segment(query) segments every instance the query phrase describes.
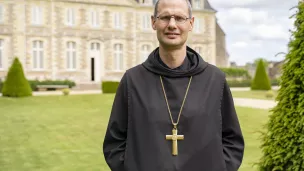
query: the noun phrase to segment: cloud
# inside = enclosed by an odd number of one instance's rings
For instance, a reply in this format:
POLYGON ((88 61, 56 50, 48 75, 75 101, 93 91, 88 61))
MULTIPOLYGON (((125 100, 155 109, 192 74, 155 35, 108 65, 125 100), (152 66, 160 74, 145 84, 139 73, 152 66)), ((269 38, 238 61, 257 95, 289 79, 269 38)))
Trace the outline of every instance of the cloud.
POLYGON ((251 36, 255 38, 256 39, 273 39, 277 40, 280 39, 284 40, 288 40, 289 36, 287 30, 283 28, 283 26, 279 24, 271 25, 261 24, 253 27, 250 31, 251 36))
POLYGON ((238 41, 234 43, 232 43, 230 47, 231 47, 230 49, 234 50, 238 50, 244 48, 255 48, 262 47, 262 41, 256 40, 253 41, 251 40, 247 41, 238 41))
POLYGON ((231 45, 232 47, 237 48, 241 48, 249 46, 248 45, 248 43, 241 41, 237 42, 236 42, 231 45))
POLYGON ((253 24, 261 22, 266 22, 267 18, 269 18, 267 11, 255 11, 249 8, 232 8, 234 9, 230 9, 224 12, 220 12, 218 16, 219 20, 220 20, 226 23, 227 22, 228 22, 232 24, 253 24))
POLYGON ((265 8, 276 8, 287 7, 291 7, 290 4, 293 4, 293 6, 297 5, 297 0, 225 0, 227 1, 219 0, 210 0, 210 3, 220 9, 221 8, 235 8, 239 7, 246 8, 248 7, 252 9, 265 8))
POLYGON ((275 59, 274 55, 279 52, 286 52, 290 36, 289 30, 293 28, 294 19, 288 18, 296 12, 289 9, 297 4, 298 0, 254 0, 232 0, 228 1, 218 0, 209 0, 210 4, 218 11, 216 15, 219 23, 226 34, 227 49, 230 55, 230 61, 234 61, 241 65, 250 62, 259 57, 263 57, 269 60, 280 60, 283 58, 276 57, 275 59))

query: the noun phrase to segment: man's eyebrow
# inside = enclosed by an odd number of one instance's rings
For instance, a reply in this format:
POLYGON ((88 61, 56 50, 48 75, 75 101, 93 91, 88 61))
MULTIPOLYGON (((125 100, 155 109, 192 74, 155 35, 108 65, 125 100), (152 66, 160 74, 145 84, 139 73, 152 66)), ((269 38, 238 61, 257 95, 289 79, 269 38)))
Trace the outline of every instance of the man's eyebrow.
POLYGON ((168 15, 179 15, 186 16, 188 15, 180 13, 176 13, 170 14, 169 12, 166 12, 162 13, 158 13, 159 15, 157 16, 168 15))

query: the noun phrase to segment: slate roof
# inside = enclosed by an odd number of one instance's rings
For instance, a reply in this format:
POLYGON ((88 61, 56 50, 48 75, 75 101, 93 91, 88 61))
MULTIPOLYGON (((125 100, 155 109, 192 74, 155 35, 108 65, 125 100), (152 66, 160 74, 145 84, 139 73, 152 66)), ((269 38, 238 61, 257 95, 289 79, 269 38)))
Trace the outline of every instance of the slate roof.
POLYGON ((210 4, 208 0, 204 0, 204 9, 209 10, 216 12, 217 12, 210 4))

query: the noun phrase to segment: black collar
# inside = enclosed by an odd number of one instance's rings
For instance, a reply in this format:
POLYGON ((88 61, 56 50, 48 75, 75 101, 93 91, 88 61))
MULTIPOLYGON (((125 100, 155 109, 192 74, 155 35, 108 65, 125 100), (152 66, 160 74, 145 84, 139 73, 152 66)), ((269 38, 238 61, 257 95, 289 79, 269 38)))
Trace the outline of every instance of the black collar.
POLYGON ((172 69, 167 66, 161 59, 159 54, 158 52, 157 59, 162 66, 167 68, 168 69, 173 70, 186 71, 190 69, 191 68, 191 64, 187 56, 185 58, 182 64, 183 65, 181 65, 177 67, 172 69))

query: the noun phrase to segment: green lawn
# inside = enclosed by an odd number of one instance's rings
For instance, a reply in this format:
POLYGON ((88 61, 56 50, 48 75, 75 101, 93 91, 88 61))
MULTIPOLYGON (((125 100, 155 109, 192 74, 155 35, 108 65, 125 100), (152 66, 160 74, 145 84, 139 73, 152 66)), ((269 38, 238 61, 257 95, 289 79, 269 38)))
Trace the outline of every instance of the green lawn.
POLYGON ((274 93, 272 98, 268 98, 266 97, 266 93, 267 91, 256 90, 254 91, 232 91, 232 95, 235 97, 242 98, 248 98, 259 99, 270 100, 274 100, 277 95, 277 91, 275 90, 273 91, 274 93))
MULTIPOLYGON (((74 95, 72 96, 46 96, 16 99, 0 97, 0 171, 109 171, 102 154, 102 145, 106 127, 113 99, 113 95, 74 95)), ((260 130, 262 125, 267 119, 268 111, 238 107, 237 110, 246 141, 246 146, 244 162, 240 171, 254 171, 251 164, 257 160, 260 154, 258 138, 256 131, 260 130)))

